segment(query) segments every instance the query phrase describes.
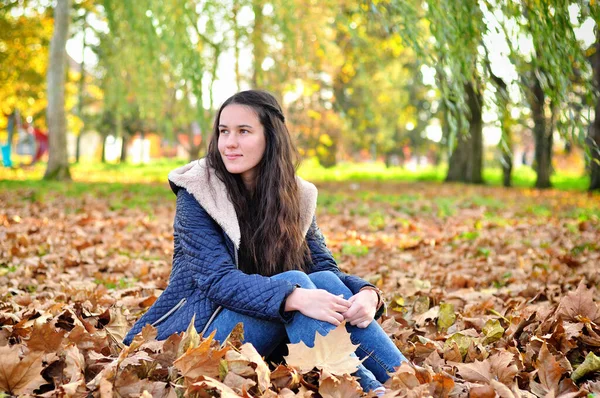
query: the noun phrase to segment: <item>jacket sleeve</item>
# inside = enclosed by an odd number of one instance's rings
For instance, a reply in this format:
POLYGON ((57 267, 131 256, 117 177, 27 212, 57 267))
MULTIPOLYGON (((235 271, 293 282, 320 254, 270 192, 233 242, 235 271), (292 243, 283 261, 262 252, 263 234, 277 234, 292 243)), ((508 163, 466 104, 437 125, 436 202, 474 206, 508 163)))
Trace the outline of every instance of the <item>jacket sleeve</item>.
POLYGON ((257 318, 287 322, 291 319, 290 314, 283 311, 283 304, 295 287, 292 283, 259 275, 248 275, 236 268, 235 261, 228 249, 224 234, 219 226, 208 214, 191 194, 184 189, 180 189, 177 194, 177 205, 174 226, 174 234, 180 243, 183 259, 181 266, 189 267, 200 292, 216 304, 237 312, 257 318))
MULTIPOLYGON (((331 252, 326 245, 325 239, 316 222, 316 217, 314 217, 306 237, 307 242, 310 252, 312 263, 309 273, 324 271, 330 271, 337 275, 338 277, 350 290, 354 294, 358 293, 364 287, 375 287, 374 285, 357 276, 344 273, 340 270, 331 252)), ((385 311, 385 303, 377 311, 374 319, 378 319, 385 311)))

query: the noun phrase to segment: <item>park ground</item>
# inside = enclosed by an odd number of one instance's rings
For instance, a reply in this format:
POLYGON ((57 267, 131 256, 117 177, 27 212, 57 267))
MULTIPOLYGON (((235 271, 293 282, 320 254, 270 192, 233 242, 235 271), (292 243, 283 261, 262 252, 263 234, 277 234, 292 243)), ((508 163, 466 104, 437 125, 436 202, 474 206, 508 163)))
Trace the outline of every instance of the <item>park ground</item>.
MULTIPOLYGON (((317 219, 342 270, 359 275, 383 289, 388 308, 381 325, 415 367, 404 365, 394 375, 388 385, 397 396, 466 396, 485 397, 600 396, 600 293, 600 195, 585 193, 585 180, 565 175, 554 181, 564 190, 537 190, 521 187, 528 184, 527 175, 515 178, 517 188, 502 188, 491 172, 488 187, 441 183, 439 171, 366 178, 364 173, 342 169, 335 171, 304 170, 305 176, 319 187, 317 219)), ((191 396, 204 396, 206 390, 234 394, 297 396, 312 390, 327 398, 343 390, 346 397, 357 395, 355 381, 323 371, 298 373, 288 366, 271 372, 233 338, 222 351, 214 342, 201 342, 191 330, 164 343, 155 341, 150 327, 129 349, 119 345, 124 334, 167 285, 173 248, 172 229, 175 200, 165 180, 171 163, 152 166, 77 166, 74 170, 75 183, 40 183, 42 168, 3 171, 0 175, 0 365, 0 389, 14 394, 41 393, 103 394, 173 396, 186 392, 191 396), (7 360, 11 353, 20 360, 7 360), (202 367, 203 375, 192 372, 202 367)))

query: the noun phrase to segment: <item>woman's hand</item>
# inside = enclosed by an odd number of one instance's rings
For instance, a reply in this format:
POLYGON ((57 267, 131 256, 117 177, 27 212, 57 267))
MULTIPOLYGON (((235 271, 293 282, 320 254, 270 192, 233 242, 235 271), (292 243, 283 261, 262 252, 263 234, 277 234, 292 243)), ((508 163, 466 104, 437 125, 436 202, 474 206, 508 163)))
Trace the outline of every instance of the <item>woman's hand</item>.
POLYGON ((344 313, 351 308, 350 300, 346 300, 342 297, 334 295, 322 289, 312 289, 296 288, 288 297, 285 303, 285 311, 291 311, 296 310, 300 312, 305 316, 330 323, 336 326, 340 325, 344 320, 344 313))
POLYGON ((351 304, 351 307, 343 314, 345 319, 352 325, 362 328, 366 328, 374 319, 376 312, 379 299, 377 292, 371 289, 365 289, 360 291, 348 300, 351 304))

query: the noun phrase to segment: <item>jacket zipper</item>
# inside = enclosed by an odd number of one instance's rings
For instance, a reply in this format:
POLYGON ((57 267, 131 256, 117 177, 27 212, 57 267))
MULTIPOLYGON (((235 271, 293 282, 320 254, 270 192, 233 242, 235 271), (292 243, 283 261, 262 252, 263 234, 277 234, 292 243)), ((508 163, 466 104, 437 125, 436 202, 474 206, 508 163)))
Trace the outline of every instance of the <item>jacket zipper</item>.
POLYGON ((167 318, 181 307, 184 305, 187 300, 186 298, 182 298, 175 306, 157 320, 151 324, 151 326, 155 326, 167 318))
MULTIPOLYGON (((218 306, 214 312, 211 315, 208 321, 203 329, 200 334, 200 336, 204 336, 205 333, 214 319, 218 314, 222 308, 222 306, 218 306)), ((239 268, 238 263, 238 251, 234 246, 234 253, 235 263, 236 269, 239 268)))

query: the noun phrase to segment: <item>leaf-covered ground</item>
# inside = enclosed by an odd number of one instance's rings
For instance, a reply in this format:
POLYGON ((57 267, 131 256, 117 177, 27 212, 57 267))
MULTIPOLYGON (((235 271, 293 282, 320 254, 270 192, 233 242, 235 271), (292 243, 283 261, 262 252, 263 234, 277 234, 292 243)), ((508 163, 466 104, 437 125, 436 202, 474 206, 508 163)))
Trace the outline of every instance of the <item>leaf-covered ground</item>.
MULTIPOLYGON (((600 197, 582 193, 427 184, 330 184, 320 187, 318 221, 343 269, 371 280, 385 291, 389 309, 382 325, 413 365, 404 364, 388 382, 389 396, 482 397, 573 397, 600 396, 600 197)), ((193 329, 163 341, 155 341, 155 331, 148 326, 129 348, 119 343, 131 324, 152 304, 167 284, 171 262, 174 198, 167 193, 147 198, 142 207, 128 208, 127 203, 139 203, 139 187, 129 193, 126 186, 117 191, 90 191, 72 197, 16 187, 0 192, 0 388, 6 395, 83 396, 311 396, 344 397, 361 396, 357 382, 326 365, 305 373, 290 365, 268 366, 249 345, 240 345, 239 329, 222 347, 210 339, 201 339, 193 329)))

